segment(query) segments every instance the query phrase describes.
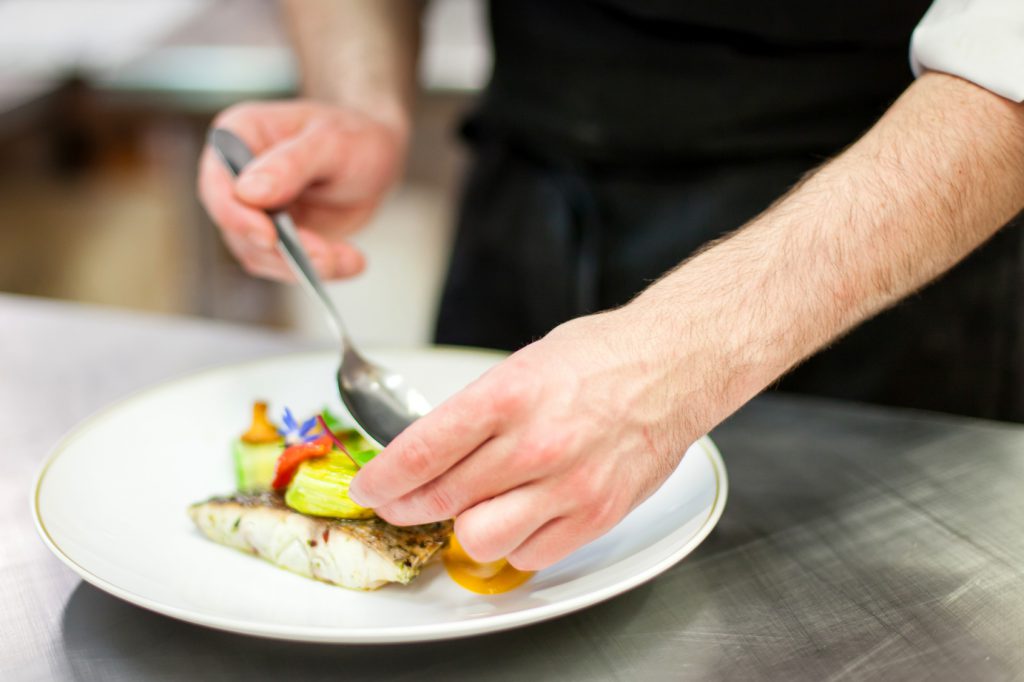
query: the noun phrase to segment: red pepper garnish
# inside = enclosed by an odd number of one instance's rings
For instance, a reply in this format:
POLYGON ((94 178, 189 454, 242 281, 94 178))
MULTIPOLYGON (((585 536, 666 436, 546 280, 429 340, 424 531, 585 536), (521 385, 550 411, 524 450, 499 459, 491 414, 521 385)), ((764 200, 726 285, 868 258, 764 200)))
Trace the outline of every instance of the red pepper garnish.
POLYGON ((288 486, 300 464, 304 461, 326 455, 331 451, 334 445, 330 437, 322 436, 308 443, 301 443, 287 447, 280 456, 277 462, 272 487, 276 490, 282 490, 288 486))

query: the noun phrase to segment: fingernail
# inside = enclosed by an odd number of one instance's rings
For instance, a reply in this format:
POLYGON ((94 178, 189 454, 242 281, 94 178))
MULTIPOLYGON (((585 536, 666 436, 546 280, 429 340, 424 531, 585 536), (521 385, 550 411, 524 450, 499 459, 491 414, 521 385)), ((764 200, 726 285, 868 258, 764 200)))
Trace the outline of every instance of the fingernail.
POLYGON ((377 500, 372 499, 372 496, 367 496, 363 490, 360 481, 360 476, 357 472, 350 485, 349 490, 349 496, 352 501, 361 506, 371 508, 377 500))
POLYGON ((237 191, 245 198, 257 201, 266 198, 271 191, 272 187, 272 179, 260 173, 254 173, 252 174, 243 174, 237 184, 237 191))
POLYGON ((349 498, 356 504, 362 507, 371 507, 371 505, 367 503, 368 501, 364 498, 360 492, 356 490, 354 484, 349 487, 349 498))

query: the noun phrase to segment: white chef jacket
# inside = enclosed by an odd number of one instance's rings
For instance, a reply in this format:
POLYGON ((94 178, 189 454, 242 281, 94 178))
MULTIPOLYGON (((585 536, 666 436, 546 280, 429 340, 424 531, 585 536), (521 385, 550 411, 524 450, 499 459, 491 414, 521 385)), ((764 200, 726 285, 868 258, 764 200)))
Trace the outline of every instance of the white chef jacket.
POLYGON ((915 74, 919 75, 926 70, 940 71, 960 77, 1008 99, 1018 102, 1024 101, 1024 0, 935 0, 914 31, 911 40, 911 64, 915 74))

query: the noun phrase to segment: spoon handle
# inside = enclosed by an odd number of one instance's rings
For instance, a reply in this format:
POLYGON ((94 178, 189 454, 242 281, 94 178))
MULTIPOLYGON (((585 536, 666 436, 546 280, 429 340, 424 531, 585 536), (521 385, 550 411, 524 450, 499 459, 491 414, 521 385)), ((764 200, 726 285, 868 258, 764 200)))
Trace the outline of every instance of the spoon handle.
POLYGON ((274 224, 278 238, 278 249, 295 274, 298 280, 310 295, 319 300, 327 315, 328 322, 345 350, 351 345, 339 312, 327 294, 315 269, 299 240, 294 223, 290 215, 285 210, 268 214, 274 224))
MULTIPOLYGON (((294 222, 288 213, 284 210, 267 213, 274 225, 278 239, 278 249, 308 293, 319 301, 327 314, 328 321, 342 345, 344 351, 352 347, 341 316, 324 289, 323 284, 300 242, 294 222)), ((243 169, 254 157, 251 151, 243 141, 228 130, 218 128, 211 131, 209 135, 209 143, 233 175, 237 177, 243 169)))

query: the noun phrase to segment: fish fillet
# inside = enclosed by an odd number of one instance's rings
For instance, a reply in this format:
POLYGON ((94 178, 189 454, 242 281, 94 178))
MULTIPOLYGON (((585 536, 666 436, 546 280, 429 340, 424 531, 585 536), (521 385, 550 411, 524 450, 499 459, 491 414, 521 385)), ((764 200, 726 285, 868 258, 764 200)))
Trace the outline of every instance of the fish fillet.
POLYGON ((281 496, 273 493, 215 498, 189 506, 189 515, 201 531, 214 542, 257 555, 276 565, 304 576, 353 589, 375 589, 389 582, 409 583, 433 555, 447 543, 452 527, 451 521, 408 527, 396 527, 378 518, 354 520, 314 517, 296 512, 285 505, 281 496))

